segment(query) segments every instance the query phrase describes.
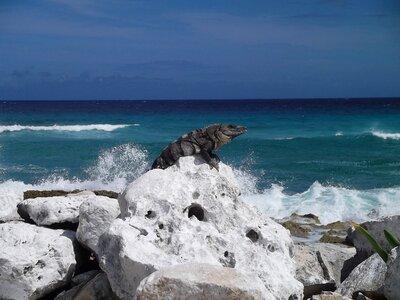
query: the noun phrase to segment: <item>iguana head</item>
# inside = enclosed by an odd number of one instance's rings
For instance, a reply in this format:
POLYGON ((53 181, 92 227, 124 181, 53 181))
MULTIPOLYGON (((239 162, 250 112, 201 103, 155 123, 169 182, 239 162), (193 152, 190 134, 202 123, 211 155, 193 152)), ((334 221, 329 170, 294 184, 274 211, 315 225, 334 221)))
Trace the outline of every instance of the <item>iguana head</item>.
POLYGON ((247 130, 247 128, 243 126, 231 125, 221 125, 219 129, 220 132, 224 135, 230 137, 230 139, 232 139, 246 132, 247 130))
POLYGON ((215 145, 215 149, 219 148, 223 145, 228 143, 234 138, 246 132, 247 128, 243 126, 234 125, 230 125, 218 124, 216 125, 212 125, 207 127, 207 131, 209 136, 214 136, 215 145))

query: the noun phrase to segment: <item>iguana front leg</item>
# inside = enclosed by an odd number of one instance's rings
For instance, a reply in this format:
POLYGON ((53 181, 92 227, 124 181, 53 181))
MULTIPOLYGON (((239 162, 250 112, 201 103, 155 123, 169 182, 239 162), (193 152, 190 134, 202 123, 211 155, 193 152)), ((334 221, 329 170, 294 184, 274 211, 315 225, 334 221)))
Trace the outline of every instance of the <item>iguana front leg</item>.
POLYGON ((210 153, 205 150, 202 150, 201 149, 200 154, 205 161, 210 165, 211 169, 214 168, 218 171, 219 171, 219 169, 218 162, 210 156, 210 153))

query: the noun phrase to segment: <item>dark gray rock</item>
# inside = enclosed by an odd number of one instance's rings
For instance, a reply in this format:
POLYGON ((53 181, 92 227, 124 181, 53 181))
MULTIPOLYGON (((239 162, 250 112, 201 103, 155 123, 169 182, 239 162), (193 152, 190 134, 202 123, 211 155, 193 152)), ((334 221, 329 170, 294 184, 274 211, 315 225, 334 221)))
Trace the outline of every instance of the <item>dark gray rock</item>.
POLYGON ((391 254, 388 261, 388 268, 385 281, 384 290, 384 295, 390 300, 396 300, 400 299, 400 247, 396 247, 396 248, 392 250, 391 254))
POLYGON ((349 297, 352 297, 354 292, 361 291, 376 291, 380 289, 384 284, 387 268, 386 264, 378 254, 374 254, 355 268, 346 279, 339 286, 336 292, 349 297))
POLYGON ((92 278, 88 278, 80 284, 67 291, 63 292, 56 297, 55 300, 116 300, 118 299, 112 291, 109 282, 105 273, 101 272, 97 272, 97 274, 93 274, 92 278))
MULTIPOLYGON (((400 234, 400 216, 392 216, 362 223, 361 226, 368 230, 368 231, 385 250, 389 252, 391 251, 392 247, 385 238, 383 230, 387 230, 393 234, 400 234)), ((371 245, 367 240, 361 233, 357 231, 352 228, 350 228, 348 232, 348 239, 355 247, 357 251, 357 256, 361 256, 364 258, 368 257, 375 253, 375 252, 371 245)))
POLYGON ((338 285, 340 284, 341 272, 344 262, 355 254, 355 249, 353 248, 338 244, 315 243, 303 244, 305 243, 295 244, 295 254, 294 258, 296 263, 296 279, 303 283, 304 287, 304 297, 306 298, 324 291, 335 290, 338 285))

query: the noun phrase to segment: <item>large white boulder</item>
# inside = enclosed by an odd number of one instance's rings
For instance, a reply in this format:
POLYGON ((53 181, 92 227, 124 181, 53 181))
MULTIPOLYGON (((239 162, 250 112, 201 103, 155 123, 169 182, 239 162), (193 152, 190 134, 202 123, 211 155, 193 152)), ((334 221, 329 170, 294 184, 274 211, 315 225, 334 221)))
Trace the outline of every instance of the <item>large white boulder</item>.
POLYGON ((96 196, 93 192, 87 191, 76 193, 77 194, 69 194, 65 196, 39 197, 31 199, 27 199, 18 204, 18 208, 20 212, 25 217, 29 216, 37 225, 50 225, 68 222, 77 224, 79 216, 79 207, 85 200, 94 199, 109 198, 102 196, 96 196))
POLYGON ((205 264, 186 264, 182 265, 177 265, 158 270, 150 275, 142 281, 138 288, 136 295, 136 300, 175 300, 173 299, 201 300, 206 299, 211 300, 234 299, 248 300, 265 299, 273 299, 273 296, 266 289, 262 281, 254 274, 248 273, 231 268, 226 268, 218 266, 205 264))
POLYGON ((384 288, 384 293, 387 299, 391 300, 395 300, 400 299, 400 247, 397 247, 391 251, 391 255, 389 257, 388 264, 388 268, 385 281, 384 288))
POLYGON ((15 300, 36 299, 54 290, 67 284, 71 278, 75 270, 76 263, 74 249, 75 233, 67 230, 54 230, 20 222, 12 222, 8 223, 0 224, 0 299, 11 299, 15 300))
POLYGON ((99 237, 106 231, 107 231, 110 225, 117 217, 120 213, 119 205, 116 199, 105 197, 97 197, 95 198, 89 198, 82 203, 79 209, 79 225, 76 234, 76 236, 79 242, 91 250, 96 253, 98 252, 97 245, 99 237))
POLYGON ((286 229, 261 213, 255 208, 244 203, 239 198, 239 190, 232 169, 222 163, 219 164, 220 171, 213 170, 198 157, 182 157, 175 165, 164 170, 156 169, 148 172, 129 185, 119 199, 121 214, 124 219, 118 219, 113 222, 107 232, 100 237, 98 248, 101 267, 107 274, 113 289, 120 298, 127 299, 133 297, 141 280, 155 271, 168 266, 186 263, 204 263, 232 268, 256 274, 263 282, 267 290, 274 299, 288 299, 291 295, 301 297, 303 285, 294 278, 293 243, 286 229))
POLYGON ((378 254, 374 254, 367 259, 356 267, 345 280, 341 283, 336 291, 338 293, 345 296, 352 297, 353 293, 357 291, 376 291, 382 287, 384 283, 387 269, 386 263, 383 260, 378 254))
POLYGON ((23 202, 23 192, 21 191, 14 190, 10 189, 6 189, 2 188, 4 189, 0 189, 0 222, 4 222, 16 220, 22 220, 17 211, 17 206, 22 200, 23 202))

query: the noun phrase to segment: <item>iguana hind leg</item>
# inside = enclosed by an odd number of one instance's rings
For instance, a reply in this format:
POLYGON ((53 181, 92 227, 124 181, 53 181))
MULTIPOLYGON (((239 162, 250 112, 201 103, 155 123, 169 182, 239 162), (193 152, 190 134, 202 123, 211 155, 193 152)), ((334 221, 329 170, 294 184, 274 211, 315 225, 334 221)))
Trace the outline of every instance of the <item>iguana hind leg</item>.
POLYGON ((202 150, 201 149, 200 154, 205 161, 210 165, 211 169, 214 168, 218 171, 219 171, 218 161, 213 157, 210 156, 210 153, 204 150, 202 150))
POLYGON ((210 157, 218 163, 221 161, 218 155, 214 153, 210 153, 210 157))

